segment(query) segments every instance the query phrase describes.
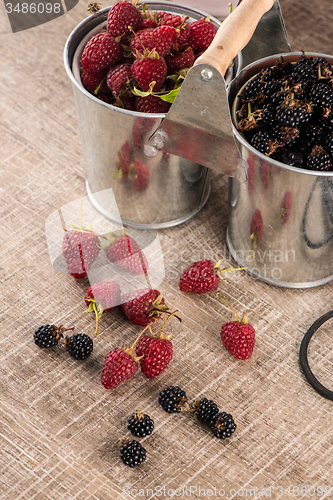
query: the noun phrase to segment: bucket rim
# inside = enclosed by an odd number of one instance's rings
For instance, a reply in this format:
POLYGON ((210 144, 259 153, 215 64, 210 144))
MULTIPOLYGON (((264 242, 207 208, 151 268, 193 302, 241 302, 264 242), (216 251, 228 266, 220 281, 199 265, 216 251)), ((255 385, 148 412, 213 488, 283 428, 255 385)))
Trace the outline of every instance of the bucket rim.
MULTIPOLYGON (((231 121, 234 135, 240 143, 250 151, 261 159, 266 161, 277 167, 294 172, 319 177, 333 177, 333 171, 318 171, 301 168, 288 165, 273 159, 260 152, 252 146, 236 128, 234 121, 234 115, 233 110, 237 95, 238 91, 237 89, 236 94, 232 99, 232 103, 229 102, 230 107, 231 121)), ((264 66, 269 67, 268 63, 276 60, 282 57, 287 60, 302 56, 318 58, 317 57, 327 58, 331 60, 333 66, 333 56, 331 55, 313 52, 293 51, 295 52, 279 53, 260 59, 249 64, 243 68, 233 80, 228 89, 229 99, 232 89, 237 86, 237 82, 242 81, 246 73, 251 73, 258 68, 263 69, 264 66)), ((257 71, 243 82, 245 84, 255 74, 259 72, 257 71)))

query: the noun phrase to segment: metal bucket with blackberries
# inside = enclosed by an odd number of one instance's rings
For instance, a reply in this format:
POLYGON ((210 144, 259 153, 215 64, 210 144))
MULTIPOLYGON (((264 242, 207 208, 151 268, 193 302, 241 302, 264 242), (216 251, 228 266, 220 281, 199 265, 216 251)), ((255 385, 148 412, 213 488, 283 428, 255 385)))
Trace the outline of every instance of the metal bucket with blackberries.
POLYGON ((294 288, 305 288, 324 284, 333 279, 333 87, 333 56, 311 53, 290 53, 265 57, 249 65, 242 70, 229 87, 229 99, 233 125, 234 137, 240 153, 240 160, 246 172, 247 180, 244 184, 234 178, 229 179, 229 224, 227 238, 231 254, 241 266, 246 266, 253 277, 257 277, 271 284, 294 288))

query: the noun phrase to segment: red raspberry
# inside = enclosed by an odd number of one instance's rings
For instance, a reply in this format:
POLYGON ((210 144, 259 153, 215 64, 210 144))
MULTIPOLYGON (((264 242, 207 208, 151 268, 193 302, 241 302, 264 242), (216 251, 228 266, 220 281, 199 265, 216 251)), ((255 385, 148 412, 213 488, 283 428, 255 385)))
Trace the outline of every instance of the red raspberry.
POLYGON ((149 378, 154 378, 166 369, 167 366, 172 359, 173 355, 173 344, 169 339, 161 337, 156 338, 145 334, 139 341, 136 347, 136 356, 143 356, 140 362, 141 371, 149 378))
POLYGON ((106 354, 102 368, 101 379, 102 385, 107 389, 114 389, 121 383, 133 377, 138 368, 138 363, 128 351, 120 348, 115 348, 106 354))
POLYGON ((260 210, 256 209, 251 220, 250 229, 251 238, 254 240, 254 244, 256 247, 256 244, 260 242, 262 236, 263 230, 263 221, 260 210))
POLYGON ((112 234, 106 238, 110 244, 107 250, 106 256, 110 261, 118 267, 134 275, 141 275, 147 272, 148 268, 148 262, 140 247, 134 239, 126 234, 122 234, 119 236, 112 234))
POLYGON ((187 269, 183 272, 180 278, 179 283, 179 287, 181 291, 186 292, 190 292, 199 294, 208 292, 217 289, 220 281, 220 277, 217 273, 214 262, 210 260, 207 259, 195 262, 187 269))
POLYGON ((164 83, 167 73, 167 68, 165 60, 163 58, 147 57, 143 57, 145 58, 135 60, 133 64, 131 69, 136 81, 143 91, 148 91, 152 82, 155 81, 153 88, 154 92, 160 90, 164 83))
POLYGON ((127 88, 129 82, 133 76, 131 70, 131 63, 122 63, 110 69, 107 75, 107 85, 110 90, 115 93, 118 94, 127 88))
POLYGON ((77 228, 66 232, 62 242, 62 251, 70 274, 77 279, 86 277, 92 265, 98 257, 100 250, 98 236, 91 231, 77 228))
POLYGON ((177 37, 177 33, 176 29, 170 26, 159 26, 154 29, 148 29, 142 30, 136 33, 133 37, 130 42, 130 48, 135 54, 137 50, 140 54, 144 54, 145 50, 148 52, 152 51, 154 48, 160 57, 164 57, 170 50, 177 37))
POLYGON ((137 96, 136 98, 135 105, 136 111, 146 113, 167 113, 172 103, 163 100, 157 96, 150 95, 143 97, 137 96))
POLYGON ((157 27, 157 22, 152 18, 154 17, 149 17, 145 19, 144 19, 141 27, 142 31, 144 29, 153 28, 157 27))
POLYGON ((213 40, 217 31, 216 27, 209 21, 203 18, 190 24, 190 35, 188 41, 194 52, 198 52, 206 50, 213 40))
POLYGON ((128 26, 130 26, 133 31, 137 31, 142 26, 143 20, 142 14, 140 12, 136 7, 129 2, 125 0, 121 0, 113 5, 110 9, 108 14, 107 23, 107 32, 111 34, 113 37, 117 37, 129 34, 131 32, 128 26))
POLYGON ((150 177, 150 171, 147 165, 139 158, 135 158, 132 164, 130 165, 128 173, 128 178, 131 182, 133 187, 135 191, 141 191, 147 187, 149 183, 150 177))
POLYGON ((120 62, 123 56, 123 52, 121 47, 109 33, 99 33, 90 39, 85 46, 81 59, 82 66, 86 71, 99 72, 120 62))
POLYGON ((186 44, 189 38, 190 34, 190 26, 186 22, 185 16, 176 15, 171 13, 166 13, 159 22, 159 26, 166 25, 171 26, 177 29, 177 42, 180 46, 186 44))
POLYGON ((123 297, 122 303, 119 307, 130 321, 134 324, 144 326, 154 322, 159 316, 160 318, 163 311, 167 311, 168 307, 165 305, 165 301, 162 295, 158 290, 143 289, 138 291, 127 294, 123 297))
POLYGON ((255 329, 247 321, 246 317, 241 321, 243 322, 235 321, 229 322, 222 325, 221 332, 221 340, 228 351, 238 359, 246 360, 252 355, 255 344, 255 329))
POLYGON ((170 54, 166 55, 165 59, 167 66, 169 74, 175 73, 183 69, 192 67, 195 60, 195 56, 192 48, 188 46, 184 51, 174 54, 170 54))
POLYGON ((116 282, 112 281, 101 281, 103 282, 98 282, 93 285, 89 287, 85 297, 85 302, 88 308, 87 311, 94 311, 96 319, 96 327, 95 334, 99 333, 98 332, 98 322, 101 316, 104 311, 109 311, 119 304, 120 300, 120 287, 116 282))
POLYGON ((106 79, 107 69, 100 72, 92 72, 83 70, 81 77, 81 81, 84 87, 90 92, 95 95, 103 94, 109 92, 109 89, 106 83, 106 79))

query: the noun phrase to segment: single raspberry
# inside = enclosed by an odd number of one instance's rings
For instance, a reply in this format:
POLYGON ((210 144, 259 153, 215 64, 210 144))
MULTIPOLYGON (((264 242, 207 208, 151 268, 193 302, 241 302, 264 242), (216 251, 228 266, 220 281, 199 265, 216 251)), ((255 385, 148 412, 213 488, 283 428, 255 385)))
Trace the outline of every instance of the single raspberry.
POLYGON ((139 53, 144 54, 147 52, 151 52, 154 48, 158 55, 162 58, 168 53, 170 52, 173 44, 176 40, 177 36, 177 30, 171 26, 159 26, 152 29, 148 29, 142 30, 136 33, 133 37, 130 42, 130 48, 134 54, 139 53))
POLYGON ((217 270, 213 261, 206 259, 194 262, 193 264, 182 273, 179 282, 179 289, 184 292, 190 292, 199 294, 208 292, 217 289, 220 281, 220 277, 217 273, 217 270))
POLYGON ((120 62, 123 56, 123 52, 121 47, 109 33, 105 32, 103 33, 99 33, 91 38, 87 43, 85 47, 81 58, 81 62, 83 69, 93 72, 99 72, 120 62))
POLYGON ((238 359, 244 360, 249 358, 252 355, 255 344, 255 330, 252 325, 249 324, 246 317, 244 317, 241 323, 239 320, 229 322, 222 325, 221 332, 221 339, 224 345, 229 352, 238 359))
POLYGON ((133 5, 129 2, 125 0, 120 0, 111 7, 108 14, 107 23, 107 32, 111 34, 113 37, 117 37, 127 35, 133 30, 134 32, 140 29, 142 25, 143 21, 143 17, 140 11, 133 5))
POLYGON ((159 21, 159 26, 166 25, 176 28, 177 32, 177 42, 180 46, 185 45, 188 41, 190 34, 190 26, 186 23, 187 17, 183 15, 182 16, 170 13, 165 12, 159 21))
POLYGON ((160 392, 159 398, 158 402, 167 413, 174 413, 189 409, 189 406, 187 400, 186 392, 177 386, 170 386, 160 392))
POLYGON ((142 30, 150 28, 155 28, 157 27, 157 23, 155 19, 152 17, 148 17, 143 20, 143 23, 141 27, 142 30))
POLYGON ((119 304, 120 300, 120 287, 116 282, 112 281, 102 281, 96 283, 89 287, 85 297, 85 302, 88 308, 87 312, 93 311, 95 313, 96 323, 96 327, 95 334, 99 333, 98 332, 98 323, 101 316, 104 311, 109 311, 119 304))
POLYGON ((135 158, 129 167, 128 174, 128 179, 131 181, 133 189, 140 192, 148 186, 150 178, 150 171, 148 166, 139 158, 135 158))
POLYGON ((48 348, 57 345, 59 340, 63 337, 63 331, 74 330, 74 327, 67 329, 62 326, 58 327, 54 325, 45 324, 37 328, 34 333, 34 341, 36 345, 42 348, 48 348))
POLYGON ((203 398, 202 400, 196 401, 195 402, 192 406, 194 413, 197 417, 197 418, 203 422, 208 422, 210 423, 219 411, 219 409, 217 405, 214 401, 210 400, 207 400, 207 398, 203 398))
POLYGON ((87 334, 78 333, 66 339, 65 347, 67 348, 70 355, 71 356, 78 360, 83 360, 88 358, 93 350, 93 341, 87 334))
POLYGON ((131 70, 131 63, 123 63, 111 68, 107 74, 107 78, 106 80, 108 88, 114 93, 118 94, 121 92, 126 90, 130 81, 133 77, 131 70))
POLYGON ((66 232, 62 242, 62 252, 64 257, 70 274, 77 279, 85 277, 89 272, 91 267, 98 257, 100 250, 98 237, 95 233, 88 229, 84 229, 74 226, 72 230, 66 232))
POLYGON ((130 467, 134 467, 140 464, 145 461, 146 457, 146 450, 139 442, 135 440, 131 440, 130 442, 124 444, 121 448, 120 453, 121 459, 125 465, 127 465, 130 467))
POLYGON ((135 102, 135 107, 136 111, 144 113, 167 113, 170 108, 171 104, 157 96, 151 95, 143 97, 137 95, 135 102))
POLYGON ((128 319, 134 324, 145 326, 156 321, 165 311, 168 311, 168 307, 165 305, 165 301, 161 293, 157 290, 142 289, 138 291, 129 293, 122 298, 122 302, 119 307, 128 319))
POLYGON ((195 60, 195 56, 192 47, 188 47, 183 51, 179 52, 175 54, 170 54, 166 55, 165 59, 167 66, 169 74, 175 73, 183 69, 192 67, 195 60))
POLYGON ((163 85, 167 74, 167 66, 165 60, 156 55, 156 53, 150 53, 151 56, 149 56, 138 59, 135 60, 131 68, 132 73, 136 81, 140 87, 144 91, 148 91, 152 85, 154 92, 159 91, 163 85))
POLYGON ((215 415, 211 423, 211 428, 214 436, 220 439, 224 439, 229 438, 236 429, 236 425, 232 416, 233 415, 223 412, 215 415))
POLYGON ((110 92, 106 82, 106 78, 107 70, 104 70, 100 72, 92 72, 83 70, 81 76, 81 81, 83 86, 91 93, 95 95, 103 94, 110 92))
POLYGON ((134 275, 141 275, 147 273, 148 267, 148 261, 137 242, 132 237, 128 235, 122 230, 119 236, 118 236, 111 232, 111 233, 107 238, 109 245, 107 248, 106 256, 111 262, 119 268, 134 275))
POLYGON ((151 435, 154 428, 154 422, 149 415, 144 413, 140 411, 136 411, 136 412, 132 414, 128 421, 127 427, 134 436, 139 437, 145 437, 151 435))
POLYGON ((136 347, 136 356, 142 356, 140 363, 141 370, 146 377, 150 378, 154 378, 164 371, 173 357, 173 345, 169 338, 171 337, 164 337, 162 333, 161 335, 154 337, 150 335, 144 335, 139 341, 136 347))
POLYGON ((116 347, 106 354, 102 368, 101 381, 102 385, 107 389, 114 389, 121 383, 133 377, 138 369, 138 363, 137 361, 128 350, 116 347))
POLYGON ((190 25, 190 33, 188 41, 189 44, 192 48, 195 53, 197 52, 204 51, 207 49, 213 40, 217 31, 216 27, 207 19, 201 18, 200 20, 192 22, 190 25))

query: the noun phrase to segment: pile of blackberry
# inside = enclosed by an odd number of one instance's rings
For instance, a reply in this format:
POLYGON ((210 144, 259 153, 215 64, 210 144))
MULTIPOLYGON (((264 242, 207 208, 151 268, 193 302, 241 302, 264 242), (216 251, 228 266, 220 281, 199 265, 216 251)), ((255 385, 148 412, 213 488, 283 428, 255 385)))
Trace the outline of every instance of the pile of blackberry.
POLYGON ((296 63, 286 62, 282 57, 276 61, 275 65, 269 68, 261 70, 255 77, 251 79, 239 95, 242 105, 237 112, 238 123, 237 128, 251 145, 263 154, 273 159, 292 166, 305 169, 320 171, 333 171, 333 68, 326 58, 319 57, 315 58, 302 55, 296 63))

